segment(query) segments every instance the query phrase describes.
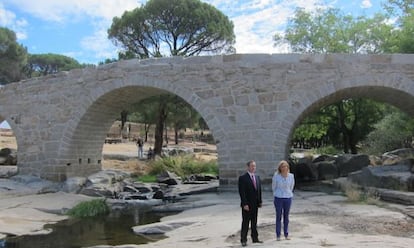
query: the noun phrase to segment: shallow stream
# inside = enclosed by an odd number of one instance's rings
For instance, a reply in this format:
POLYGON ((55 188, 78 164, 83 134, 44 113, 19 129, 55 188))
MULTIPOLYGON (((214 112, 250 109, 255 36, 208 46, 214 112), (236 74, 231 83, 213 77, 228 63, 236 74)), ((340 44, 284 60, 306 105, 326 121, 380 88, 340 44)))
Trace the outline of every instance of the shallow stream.
POLYGON ((70 219, 62 221, 52 225, 46 225, 46 227, 54 230, 50 233, 45 235, 29 235, 14 237, 10 237, 0 242, 0 248, 73 248, 103 245, 143 244, 164 238, 163 236, 151 236, 151 240, 142 236, 134 234, 132 228, 134 226, 147 224, 157 222, 163 217, 172 213, 167 214, 150 212, 149 209, 135 208, 125 210, 113 210, 109 215, 100 217, 80 219, 70 219))

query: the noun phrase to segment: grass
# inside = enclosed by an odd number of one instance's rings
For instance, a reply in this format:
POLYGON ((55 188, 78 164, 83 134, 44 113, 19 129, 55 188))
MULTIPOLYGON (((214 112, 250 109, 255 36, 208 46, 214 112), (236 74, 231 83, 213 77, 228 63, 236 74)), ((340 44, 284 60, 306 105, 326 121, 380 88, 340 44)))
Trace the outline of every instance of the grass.
POLYGON ((167 157, 157 160, 150 162, 150 170, 149 175, 156 175, 164 171, 169 171, 174 173, 181 177, 185 177, 189 175, 196 174, 207 174, 218 175, 218 166, 216 161, 205 161, 197 158, 193 155, 181 155, 177 156, 171 156, 167 157))
POLYGON ((68 215, 74 217, 84 218, 87 217, 93 217, 101 215, 104 215, 109 213, 109 208, 105 201, 105 199, 96 199, 94 200, 82 202, 78 204, 74 207, 68 211, 68 215))
POLYGON ((137 177, 136 181, 137 181, 144 183, 153 183, 157 181, 156 175, 144 175, 137 177))
POLYGON ((358 203, 363 203, 371 205, 375 205, 379 206, 381 205, 380 198, 377 192, 370 190, 364 191, 360 189, 357 185, 349 183, 349 184, 345 185, 345 194, 347 197, 349 202, 358 203))

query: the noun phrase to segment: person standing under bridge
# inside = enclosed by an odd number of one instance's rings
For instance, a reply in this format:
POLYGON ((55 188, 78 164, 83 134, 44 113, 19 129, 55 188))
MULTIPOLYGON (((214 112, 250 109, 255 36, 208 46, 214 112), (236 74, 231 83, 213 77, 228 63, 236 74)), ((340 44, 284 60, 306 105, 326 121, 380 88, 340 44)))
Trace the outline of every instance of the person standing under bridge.
POLYGON ((143 158, 143 149, 144 143, 142 138, 140 137, 138 137, 136 144, 137 144, 138 150, 138 159, 143 158))

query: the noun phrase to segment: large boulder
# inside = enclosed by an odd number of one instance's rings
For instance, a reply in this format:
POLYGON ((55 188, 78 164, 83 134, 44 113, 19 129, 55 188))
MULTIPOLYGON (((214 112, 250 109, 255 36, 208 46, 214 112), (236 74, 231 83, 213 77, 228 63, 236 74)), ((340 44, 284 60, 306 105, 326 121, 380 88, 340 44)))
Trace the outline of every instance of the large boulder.
POLYGON ((334 179, 339 177, 339 171, 335 161, 330 160, 332 161, 323 161, 316 163, 318 170, 318 180, 327 180, 334 179))
POLYGON ((0 166, 0 178, 9 178, 18 174, 18 167, 16 166, 0 166))
POLYGON ((370 163, 370 159, 368 155, 362 154, 343 154, 345 155, 338 156, 335 161, 338 167, 339 172, 339 176, 347 176, 351 173, 363 169, 361 168, 367 167, 370 163))
POLYGON ((17 165, 17 151, 14 149, 6 148, 4 148, 0 150, 0 165, 17 165))
POLYGON ((414 191, 414 176, 409 169, 411 169, 409 165, 395 165, 391 166, 369 166, 364 168, 360 171, 349 174, 348 179, 362 186, 369 187, 385 188, 388 189, 406 191, 414 191))
POLYGON ((129 176, 127 173, 119 171, 113 170, 103 170, 92 175, 88 177, 84 187, 80 191, 79 193, 90 196, 103 196, 108 198, 113 197, 122 191, 124 185, 123 180, 129 176))
POLYGON ((414 149, 412 148, 403 148, 399 149, 384 153, 381 158, 382 158, 382 164, 385 165, 392 165, 401 164, 401 161, 407 160, 414 159, 414 149))
POLYGON ((318 164, 306 163, 300 163, 295 166, 295 177, 298 182, 314 181, 318 180, 319 176, 318 168, 318 164))
POLYGON ((69 193, 79 193, 84 185, 86 184, 87 180, 85 177, 70 177, 72 178, 68 178, 62 185, 62 191, 69 193))
POLYGON ((157 181, 158 183, 162 183, 168 185, 175 185, 180 184, 178 183, 182 181, 181 180, 175 173, 167 171, 165 171, 157 175, 157 181))

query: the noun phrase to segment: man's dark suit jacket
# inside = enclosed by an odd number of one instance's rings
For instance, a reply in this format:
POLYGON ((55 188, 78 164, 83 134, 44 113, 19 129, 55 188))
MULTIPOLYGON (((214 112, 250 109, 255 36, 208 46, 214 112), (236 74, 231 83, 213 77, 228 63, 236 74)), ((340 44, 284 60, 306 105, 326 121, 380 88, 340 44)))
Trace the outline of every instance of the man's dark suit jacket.
POLYGON ((241 202, 241 207, 246 206, 244 205, 249 205, 249 208, 254 208, 261 207, 262 201, 261 183, 260 178, 259 176, 255 175, 257 187, 256 186, 257 190, 255 189, 251 178, 249 174, 250 173, 246 173, 240 176, 238 182, 238 186, 241 202))

